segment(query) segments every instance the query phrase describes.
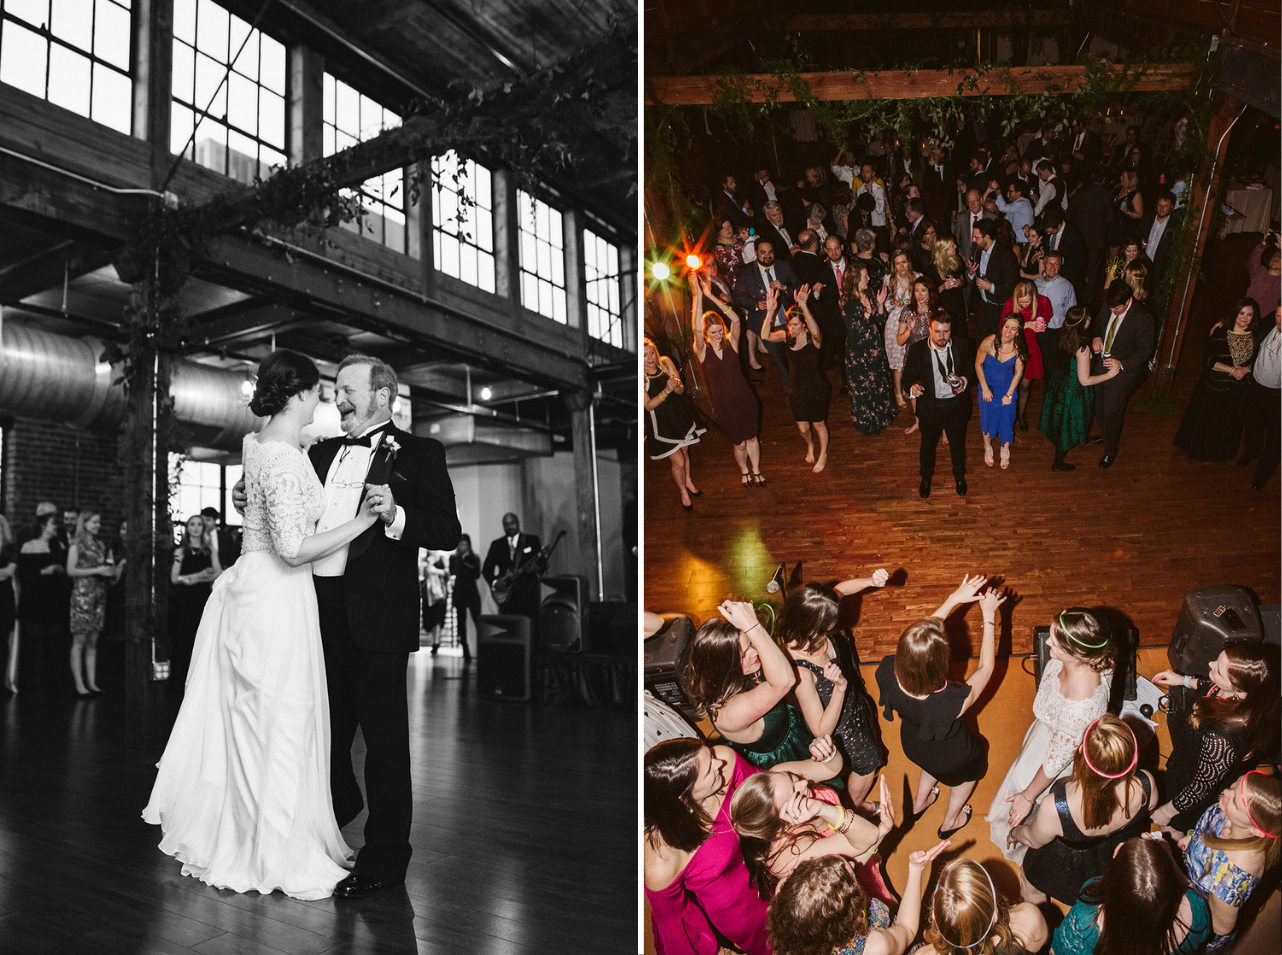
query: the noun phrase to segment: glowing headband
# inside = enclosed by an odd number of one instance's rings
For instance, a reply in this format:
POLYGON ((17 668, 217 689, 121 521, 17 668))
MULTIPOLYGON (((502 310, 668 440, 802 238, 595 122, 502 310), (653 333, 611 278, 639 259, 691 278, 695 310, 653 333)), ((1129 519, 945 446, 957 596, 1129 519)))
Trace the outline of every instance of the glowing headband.
POLYGON ((1083 641, 1070 632, 1064 623, 1063 616, 1063 610, 1058 617, 1058 621, 1061 631, 1067 635, 1073 641, 1084 647, 1092 649, 1099 649, 1107 646, 1109 642, 1107 638, 1101 643, 1095 644, 1090 644, 1083 641))
POLYGON ((1268 833, 1259 827, 1251 815, 1250 810, 1245 797, 1245 786, 1247 777, 1254 773, 1259 773, 1267 776, 1269 775, 1259 770, 1251 770, 1242 777, 1239 789, 1239 798, 1246 813, 1252 827, 1260 836, 1276 839, 1280 836, 1268 833))
POLYGON ((998 900, 992 880, 985 868, 976 864, 984 874, 990 886, 994 907, 994 912, 989 926, 977 940, 967 945, 962 945, 950 942, 943 934, 942 929, 939 929, 941 938, 954 948, 963 949, 970 949, 982 943, 992 931, 997 919, 999 911, 998 900))
POLYGON ((1109 779, 1117 779, 1129 775, 1136 766, 1138 757, 1138 744, 1133 729, 1127 724, 1123 723, 1131 734, 1134 747, 1133 757, 1127 768, 1122 772, 1115 774, 1104 773, 1092 764, 1087 753, 1086 738, 1094 727, 1099 723, 1101 718, 1097 719, 1089 725, 1083 735, 1083 741, 1081 747, 1082 756, 1088 766, 1096 775, 1109 779))

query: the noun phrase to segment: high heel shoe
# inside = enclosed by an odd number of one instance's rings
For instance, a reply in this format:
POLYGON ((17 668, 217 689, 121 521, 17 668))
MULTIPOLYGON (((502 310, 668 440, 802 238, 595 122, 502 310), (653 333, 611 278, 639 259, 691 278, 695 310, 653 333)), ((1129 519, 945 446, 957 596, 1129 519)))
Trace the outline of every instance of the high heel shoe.
POLYGON ((753 472, 752 477, 754 486, 759 489, 766 487, 766 478, 759 472, 753 472))
POLYGON ((935 804, 940 794, 940 788, 937 786, 933 786, 929 794, 930 799, 927 805, 919 812, 914 812, 910 810, 906 813, 907 821, 914 822, 920 818, 929 808, 935 804))
POLYGON ((704 493, 702 490, 691 490, 687 488, 687 492, 691 498, 701 498, 704 493))
POLYGON ((965 820, 959 825, 951 829, 945 830, 941 827, 937 832, 940 839, 946 839, 966 826, 971 820, 972 810, 969 804, 963 807, 962 811, 965 816, 965 820))

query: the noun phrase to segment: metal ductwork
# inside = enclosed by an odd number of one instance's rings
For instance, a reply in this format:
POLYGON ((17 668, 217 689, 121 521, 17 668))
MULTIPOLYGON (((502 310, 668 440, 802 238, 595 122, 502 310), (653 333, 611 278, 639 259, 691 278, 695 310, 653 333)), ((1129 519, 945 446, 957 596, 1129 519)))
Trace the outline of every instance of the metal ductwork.
MULTIPOLYGON (((22 324, 7 322, 0 326, 0 413, 58 421, 81 428, 112 431, 124 421, 125 403, 123 385, 114 384, 121 370, 98 361, 106 345, 99 338, 68 338, 22 324)), ((181 360, 173 368, 170 392, 173 399, 175 416, 187 429, 195 443, 205 447, 239 452, 243 435, 260 427, 261 420, 249 412, 242 388, 246 378, 244 374, 181 360)))
POLYGON ((495 463, 518 460, 523 458, 552 455, 552 434, 488 417, 465 413, 456 413, 442 416, 414 419, 413 431, 416 435, 437 439, 445 445, 447 463, 454 465, 495 463))

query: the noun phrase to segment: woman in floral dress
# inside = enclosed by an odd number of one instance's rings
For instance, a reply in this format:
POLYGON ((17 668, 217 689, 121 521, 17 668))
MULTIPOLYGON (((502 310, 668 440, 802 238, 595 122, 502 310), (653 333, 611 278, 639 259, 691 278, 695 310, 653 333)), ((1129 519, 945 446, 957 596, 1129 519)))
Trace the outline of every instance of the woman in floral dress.
POLYGON ((914 282, 919 275, 913 271, 910 253, 898 250, 892 257, 885 306, 885 341, 887 357, 892 372, 894 399, 897 406, 903 409, 908 404, 902 393, 901 380, 906 353, 906 346, 900 346, 898 339, 901 313, 912 305, 914 282))
POLYGON ((842 288, 846 302, 841 316, 847 328, 846 361, 848 392, 852 424, 863 433, 877 435, 893 420, 897 413, 891 382, 890 368, 884 349, 883 339, 877 328, 877 318, 883 317, 888 292, 883 286, 874 297, 869 292, 869 272, 861 260, 853 259, 845 274, 842 288))

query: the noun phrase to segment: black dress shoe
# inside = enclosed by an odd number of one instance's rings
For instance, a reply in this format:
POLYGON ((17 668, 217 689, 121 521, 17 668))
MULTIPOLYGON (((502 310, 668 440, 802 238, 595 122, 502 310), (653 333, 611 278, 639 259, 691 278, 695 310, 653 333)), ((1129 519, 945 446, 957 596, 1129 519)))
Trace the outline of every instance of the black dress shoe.
POLYGON ((1051 470, 1058 472, 1071 472, 1075 470, 1076 465, 1065 462, 1052 463, 1051 470))
POLYGON ((965 496, 968 489, 967 481, 963 478, 956 481, 956 493, 960 496, 965 496))
POLYGON ((1254 462, 1256 458, 1245 454, 1237 459, 1237 465, 1240 467, 1245 467, 1254 462))
POLYGON ((931 482, 928 480, 922 480, 919 489, 920 498, 927 498, 930 496, 931 488, 931 482))
POLYGON ((682 509, 688 512, 693 511, 693 504, 682 504, 682 509))
POLYGON ((972 812, 971 807, 968 805, 963 807, 962 811, 965 816, 965 820, 959 825, 951 829, 946 830, 941 827, 937 832, 940 839, 946 839, 966 826, 971 820, 972 812))
POLYGON ((354 872, 335 886, 334 893, 337 896, 350 899, 359 899, 371 896, 385 889, 392 883, 368 877, 354 872))
POLYGON ((703 496, 704 492, 703 493, 701 489, 696 491, 688 491, 689 496, 695 498, 699 498, 703 496))
POLYGON ((759 386, 764 383, 764 379, 757 377, 753 377, 749 376, 749 383, 755 386, 759 386))
POLYGON ((1112 466, 1117 455, 1111 455, 1106 453, 1101 458, 1098 464, 1099 469, 1106 469, 1112 466))
POLYGON ((1251 485, 1251 490, 1258 491, 1264 488, 1266 481, 1257 479, 1251 485))
POLYGON ((1087 443, 1092 445, 1099 444, 1103 442, 1102 436, 1094 436, 1088 438, 1087 443))

